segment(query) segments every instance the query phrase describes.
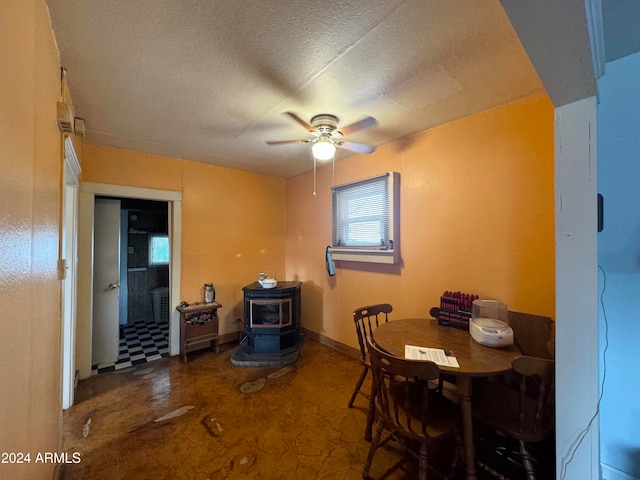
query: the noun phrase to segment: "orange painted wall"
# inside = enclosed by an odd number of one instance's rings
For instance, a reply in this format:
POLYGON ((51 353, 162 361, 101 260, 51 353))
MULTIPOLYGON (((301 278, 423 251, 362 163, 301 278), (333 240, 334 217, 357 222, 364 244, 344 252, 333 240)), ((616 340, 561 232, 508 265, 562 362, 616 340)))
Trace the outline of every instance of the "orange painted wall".
POLYGON ((61 402, 60 383, 61 336, 60 291, 57 269, 62 171, 61 138, 56 121, 56 102, 60 96, 60 80, 59 59, 45 2, 40 0, 24 1, 12 0, 0 2, 0 169, 0 252, 0 357, 2 394, 0 398, 0 452, 31 452, 32 464, 0 464, 0 478, 51 478, 54 465, 34 462, 36 452, 57 452, 60 445, 61 402))
POLYGON ((220 329, 223 334, 235 331, 239 327, 233 320, 242 316, 242 287, 256 280, 258 272, 265 271, 284 279, 285 183, 283 179, 177 159, 88 144, 83 145, 83 181, 176 191, 182 192, 182 231, 181 286, 180 299, 189 302, 202 301, 202 287, 205 282, 212 282, 216 290, 216 300, 222 304, 220 329))
POLYGON ((356 307, 373 303, 388 302, 394 306, 394 317, 427 316, 430 308, 439 304, 439 298, 444 290, 461 291, 504 301, 511 310, 553 316, 555 307, 553 106, 545 94, 538 94, 433 129, 400 143, 384 146, 371 155, 358 155, 336 163, 335 184, 346 183, 388 171, 399 171, 401 178, 401 264, 391 266, 338 262, 335 277, 327 277, 324 260, 325 247, 331 243, 331 166, 322 167, 318 173, 318 193, 314 198, 312 174, 303 174, 287 181, 286 277, 303 281, 303 326, 345 344, 357 346, 350 312, 356 307))

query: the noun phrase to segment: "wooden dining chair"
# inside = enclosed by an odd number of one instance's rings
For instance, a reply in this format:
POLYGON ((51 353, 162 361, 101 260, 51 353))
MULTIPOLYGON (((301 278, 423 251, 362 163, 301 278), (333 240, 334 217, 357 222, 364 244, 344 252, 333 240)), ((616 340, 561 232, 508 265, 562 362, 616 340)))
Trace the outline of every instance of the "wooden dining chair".
POLYGON ((550 317, 513 311, 508 311, 508 322, 513 331, 514 338, 514 342, 523 355, 549 359, 553 358, 553 354, 549 350, 549 341, 555 337, 554 322, 550 317))
MULTIPOLYGON (((535 480, 534 459, 527 444, 545 440, 553 433, 555 425, 554 392, 554 371, 555 365, 553 360, 529 356, 522 356, 513 360, 512 365, 518 383, 517 388, 498 382, 487 382, 474 387, 472 402, 472 412, 474 420, 492 429, 498 434, 497 438, 516 440, 527 480, 535 480)), ((498 478, 504 478, 501 473, 483 459, 479 459, 480 466, 498 478)))
MULTIPOLYGON (((376 450, 393 439, 401 439, 406 453, 387 473, 400 467, 409 459, 415 456, 418 460, 418 479, 426 480, 428 470, 435 471, 439 478, 449 478, 454 473, 460 450, 459 426, 461 421, 460 411, 458 406, 428 386, 429 381, 437 379, 440 373, 438 366, 430 361, 422 361, 408 360, 394 356, 383 351, 373 344, 371 339, 367 338, 368 347, 374 385, 374 402, 377 415, 376 428, 363 469, 363 478, 369 478, 369 473, 376 450), (443 467, 448 470, 444 476, 430 461, 430 453, 446 439, 450 440, 448 452, 450 456, 445 466, 440 465, 440 471, 443 467), (386 435, 382 439, 382 434, 386 430, 386 435)), ((444 449, 440 449, 437 458, 440 462, 447 457, 444 449)))
POLYGON ((365 439, 369 441, 371 438, 371 432, 374 416, 373 398, 371 398, 370 392, 366 392, 361 388, 370 369, 370 362, 368 356, 366 341, 366 337, 373 337, 373 332, 378 325, 383 322, 388 322, 388 316, 393 310, 391 304, 380 304, 370 305, 358 308, 353 311, 353 316, 360 352, 360 358, 362 370, 347 406, 351 409, 358 394, 366 398, 369 402, 367 421, 367 426, 365 432, 365 439))

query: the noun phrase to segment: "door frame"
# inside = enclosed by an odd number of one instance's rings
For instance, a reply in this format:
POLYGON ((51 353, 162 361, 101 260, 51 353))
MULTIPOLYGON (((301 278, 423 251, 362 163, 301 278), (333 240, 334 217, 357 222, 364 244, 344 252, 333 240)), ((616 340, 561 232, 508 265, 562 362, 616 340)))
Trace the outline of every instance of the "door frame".
POLYGON ((76 364, 75 360, 76 340, 77 305, 77 254, 78 232, 78 195, 80 180, 81 168, 71 139, 67 136, 64 140, 64 153, 62 210, 61 229, 60 261, 59 263, 61 283, 61 308, 62 324, 61 347, 61 404, 63 409, 67 409, 74 404, 75 376, 76 364))
MULTIPOLYGON (((169 306, 174 303, 173 299, 178 297, 180 293, 181 263, 182 192, 88 182, 83 182, 80 187, 79 212, 78 265, 78 299, 77 312, 78 318, 76 336, 76 363, 80 379, 91 377, 91 350, 93 315, 93 267, 94 205, 96 196, 105 196, 163 201, 168 203, 169 213, 169 233, 171 245, 171 255, 169 269, 169 306)), ((170 309, 169 352, 171 356, 178 355, 180 343, 179 315, 177 311, 170 309)))

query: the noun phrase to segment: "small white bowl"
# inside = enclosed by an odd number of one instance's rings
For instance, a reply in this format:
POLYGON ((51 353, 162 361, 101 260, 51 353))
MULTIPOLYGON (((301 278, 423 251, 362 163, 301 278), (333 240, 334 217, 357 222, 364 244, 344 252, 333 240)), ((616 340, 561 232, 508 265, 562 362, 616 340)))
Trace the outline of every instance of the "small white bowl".
POLYGON ((277 286, 277 280, 272 278, 267 278, 263 280, 259 280, 259 282, 262 286, 264 288, 273 288, 277 286))

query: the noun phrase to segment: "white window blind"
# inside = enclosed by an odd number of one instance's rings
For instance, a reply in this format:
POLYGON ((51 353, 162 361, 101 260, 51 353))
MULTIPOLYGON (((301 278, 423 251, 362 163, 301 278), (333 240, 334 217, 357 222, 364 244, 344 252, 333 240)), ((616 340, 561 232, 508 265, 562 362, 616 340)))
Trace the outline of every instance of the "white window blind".
POLYGON ((352 183, 333 187, 332 192, 333 207, 332 230, 332 253, 335 260, 369 261, 380 263, 395 263, 397 247, 394 243, 397 216, 393 214, 396 203, 397 189, 399 174, 394 172, 389 172, 384 174, 352 183), (385 256, 387 260, 379 260, 385 256))

